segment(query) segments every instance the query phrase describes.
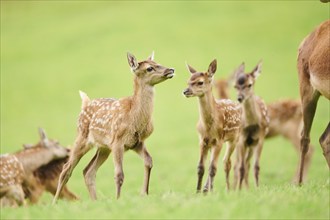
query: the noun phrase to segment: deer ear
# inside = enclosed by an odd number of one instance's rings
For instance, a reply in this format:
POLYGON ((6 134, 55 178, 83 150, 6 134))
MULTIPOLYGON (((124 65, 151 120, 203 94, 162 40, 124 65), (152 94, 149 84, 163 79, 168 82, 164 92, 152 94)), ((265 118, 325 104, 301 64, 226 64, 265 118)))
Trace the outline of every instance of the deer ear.
POLYGON ((260 75, 262 66, 262 61, 261 59, 255 68, 254 68, 251 74, 255 80, 259 75, 260 75))
POLYGON ((188 70, 191 74, 195 74, 197 71, 192 67, 188 64, 186 62, 186 65, 188 70))
POLYGON ((48 142, 49 142, 47 136, 45 132, 42 128, 37 129, 39 130, 39 134, 41 142, 45 145, 43 146, 47 146, 48 142))
POLYGON ((148 58, 148 60, 153 61, 154 59, 154 51, 152 51, 152 53, 148 58))
POLYGON ((210 64, 208 68, 208 73, 209 77, 212 77, 215 73, 217 69, 217 61, 215 58, 210 64))
POLYGON ((133 55, 128 52, 127 55, 128 63, 132 70, 136 70, 137 69, 139 64, 138 64, 137 60, 134 55, 133 55))
POLYGON ((234 71, 232 75, 234 75, 234 78, 237 78, 242 72, 244 75, 245 68, 245 64, 243 61, 242 64, 234 71))

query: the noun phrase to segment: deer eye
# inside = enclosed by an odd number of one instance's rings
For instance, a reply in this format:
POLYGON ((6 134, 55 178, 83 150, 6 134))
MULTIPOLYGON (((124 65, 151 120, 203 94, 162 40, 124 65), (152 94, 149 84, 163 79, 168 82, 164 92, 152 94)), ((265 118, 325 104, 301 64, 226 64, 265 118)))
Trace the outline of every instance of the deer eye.
POLYGON ((203 85, 203 82, 201 81, 196 83, 198 84, 196 85, 203 85))
POLYGON ((251 88, 252 86, 252 84, 250 84, 249 83, 248 88, 251 88))
POLYGON ((150 72, 154 70, 154 68, 153 67, 149 67, 146 69, 148 73, 149 72, 150 72))

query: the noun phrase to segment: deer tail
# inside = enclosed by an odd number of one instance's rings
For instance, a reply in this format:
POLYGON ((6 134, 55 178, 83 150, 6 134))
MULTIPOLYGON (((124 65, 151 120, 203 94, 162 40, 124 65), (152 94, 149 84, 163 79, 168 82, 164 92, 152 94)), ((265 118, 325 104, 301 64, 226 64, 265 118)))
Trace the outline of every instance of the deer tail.
POLYGON ((82 109, 86 108, 90 101, 90 99, 87 95, 87 94, 81 91, 79 91, 80 96, 82 100, 82 109))

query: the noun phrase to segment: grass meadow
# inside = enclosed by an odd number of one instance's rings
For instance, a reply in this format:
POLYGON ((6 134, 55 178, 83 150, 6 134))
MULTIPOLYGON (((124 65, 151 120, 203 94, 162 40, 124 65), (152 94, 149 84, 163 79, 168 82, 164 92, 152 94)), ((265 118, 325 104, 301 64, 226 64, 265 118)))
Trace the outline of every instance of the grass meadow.
MULTIPOLYGON (((302 39, 320 23, 329 18, 329 4, 324 4, 319 1, 5 1, 1 2, 1 154, 14 152, 22 148, 22 143, 36 143, 38 139, 37 127, 43 127, 51 138, 58 139, 63 146, 72 145, 75 139, 77 119, 80 110, 81 102, 78 91, 85 91, 91 98, 106 97, 118 98, 131 95, 133 91, 133 77, 127 64, 126 53, 131 51, 139 60, 146 59, 154 50, 156 62, 176 68, 176 77, 156 86, 153 120, 156 129, 146 143, 154 162, 151 178, 150 195, 145 197, 139 195, 143 180, 143 162, 134 152, 126 152, 124 159, 125 180, 120 200, 115 199, 114 167, 110 157, 100 169, 96 178, 99 201, 92 201, 89 197, 83 178, 82 171, 94 154, 95 148, 84 156, 74 171, 67 186, 82 199, 75 202, 59 201, 57 205, 51 206, 52 195, 45 193, 38 205, 14 209, 10 208, 1 208, 1 219, 223 219, 330 219, 329 184, 329 170, 322 154, 318 139, 329 121, 330 110, 329 101, 324 98, 320 98, 311 134, 311 142, 316 147, 306 182, 301 188, 291 183, 298 161, 297 154, 292 145, 281 136, 265 142, 261 160, 260 188, 255 188, 250 174, 251 188, 247 190, 226 192, 222 162, 219 160, 214 192, 207 196, 195 195, 199 150, 196 124, 199 116, 197 98, 186 99, 182 94, 189 76, 185 62, 200 70, 206 70, 212 59, 217 58, 219 66, 214 79, 228 76, 243 60, 248 72, 263 58, 263 70, 256 83, 255 92, 269 102, 284 98, 299 98, 298 81, 296 66, 297 49, 302 39)), ((231 91, 232 97, 236 99, 235 92, 231 91)))

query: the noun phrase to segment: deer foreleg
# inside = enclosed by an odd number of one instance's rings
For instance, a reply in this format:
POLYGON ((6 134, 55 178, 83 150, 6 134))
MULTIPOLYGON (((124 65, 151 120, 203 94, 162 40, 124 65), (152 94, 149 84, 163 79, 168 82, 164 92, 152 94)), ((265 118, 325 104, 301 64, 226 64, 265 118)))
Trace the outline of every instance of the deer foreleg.
POLYGON ((216 174, 217 170, 217 165, 219 157, 220 152, 222 147, 222 143, 217 146, 212 147, 211 152, 211 157, 209 169, 209 175, 206 184, 205 184, 203 192, 206 193, 213 190, 213 186, 214 178, 216 174))
POLYGON ((200 145, 200 158, 197 169, 198 180, 197 183, 197 193, 199 193, 201 191, 202 181, 205 170, 205 162, 207 158, 208 151, 208 147, 206 141, 203 141, 200 145))
POLYGON ((123 162, 124 146, 119 145, 115 145, 113 149, 113 160, 115 168, 115 174, 116 192, 116 198, 118 199, 120 198, 121 188, 124 181, 123 162))
POLYGON ((254 173, 255 183, 258 188, 259 184, 259 180, 260 166, 260 157, 262 152, 264 139, 262 138, 260 138, 258 144, 254 150, 255 151, 254 153, 255 157, 254 168, 254 173))
POLYGON ((230 190, 230 185, 229 176, 231 168, 231 159, 230 159, 233 152, 236 146, 236 142, 228 142, 225 154, 223 161, 225 174, 226 176, 226 182, 227 190, 230 190))
POLYGON ((142 190, 141 194, 142 192, 143 196, 144 194, 148 195, 149 193, 149 185, 151 170, 153 166, 153 163, 152 158, 148 152, 144 143, 139 143, 137 147, 135 148, 134 149, 136 153, 137 153, 143 158, 144 162, 145 169, 144 176, 144 182, 142 190))

